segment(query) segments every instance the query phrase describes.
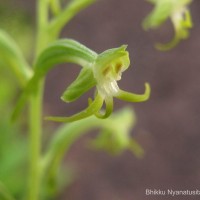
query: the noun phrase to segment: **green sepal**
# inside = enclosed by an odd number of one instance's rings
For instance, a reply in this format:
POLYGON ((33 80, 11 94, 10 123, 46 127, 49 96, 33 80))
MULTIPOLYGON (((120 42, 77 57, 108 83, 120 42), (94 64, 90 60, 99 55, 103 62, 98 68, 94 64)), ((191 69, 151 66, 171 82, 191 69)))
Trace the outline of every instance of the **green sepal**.
POLYGON ((122 45, 121 47, 117 48, 110 49, 105 51, 102 53, 98 55, 95 66, 95 70, 101 74, 102 74, 104 70, 105 70, 107 66, 111 65, 111 66, 117 62, 121 60, 122 63, 123 61, 123 71, 124 71, 129 67, 130 63, 129 57, 129 53, 126 51, 127 45, 122 45))
POLYGON ((13 39, 5 32, 1 30, 0 31, 0 61, 12 70, 16 76, 21 86, 24 87, 27 82, 31 76, 32 75, 32 71, 25 59, 20 49, 13 39))
POLYGON ((96 85, 96 80, 94 78, 93 73, 91 69, 92 68, 83 68, 74 82, 68 87, 67 88, 63 94, 61 98, 63 101, 67 102, 71 102, 77 99, 90 89, 96 85))
POLYGON ((118 90, 120 91, 114 96, 117 98, 125 101, 132 102, 142 102, 148 100, 150 96, 150 90, 151 92, 150 85, 147 83, 145 83, 145 90, 144 94, 136 94, 128 92, 122 90, 118 90))
POLYGON ((103 100, 104 100, 98 93, 97 95, 92 103, 90 103, 90 105, 84 110, 76 114, 69 117, 58 117, 54 116, 46 117, 45 119, 47 120, 59 122, 72 122, 86 118, 90 116, 95 115, 95 113, 97 113, 101 108, 103 104, 103 100))

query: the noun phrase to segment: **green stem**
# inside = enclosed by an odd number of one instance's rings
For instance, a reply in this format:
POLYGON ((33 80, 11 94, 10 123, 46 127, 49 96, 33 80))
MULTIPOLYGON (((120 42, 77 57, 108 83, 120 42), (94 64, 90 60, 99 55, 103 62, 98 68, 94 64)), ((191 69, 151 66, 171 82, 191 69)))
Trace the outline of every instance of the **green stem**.
POLYGON ((49 4, 48 0, 38 0, 37 5, 37 31, 36 48, 36 56, 46 47, 49 42, 48 40, 49 36, 48 29, 48 4, 49 4))
MULTIPOLYGON (((41 146, 42 124, 42 109, 43 91, 44 81, 41 81, 39 85, 38 89, 30 98, 29 128, 30 134, 30 156, 29 160, 30 164, 30 170, 28 200, 38 200, 40 191, 41 175, 40 159, 41 153, 41 146)), ((37 5, 38 16, 37 17, 37 23, 38 29, 36 45, 36 57, 37 57, 44 47, 48 44, 46 40, 45 40, 47 33, 45 30, 48 20, 48 1, 46 0, 38 0, 37 5)))
POLYGON ((41 90, 42 86, 37 93, 37 94, 31 97, 30 102, 30 170, 29 195, 29 200, 38 200, 39 195, 40 181, 40 156, 41 142, 42 124, 41 126, 42 118, 41 120, 42 110, 42 95, 43 91, 42 88, 41 90))

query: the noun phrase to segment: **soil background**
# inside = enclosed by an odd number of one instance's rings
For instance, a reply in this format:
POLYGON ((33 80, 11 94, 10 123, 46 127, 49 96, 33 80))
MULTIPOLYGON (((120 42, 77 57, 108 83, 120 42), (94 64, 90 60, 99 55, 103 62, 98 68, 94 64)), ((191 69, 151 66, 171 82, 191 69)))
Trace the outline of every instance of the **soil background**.
MULTIPOLYGON (((159 29, 146 32, 141 27, 142 20, 152 9, 151 5, 141 0, 100 0, 98 2, 82 12, 71 21, 62 33, 62 37, 74 38, 97 52, 101 52, 107 49, 119 46, 123 44, 128 44, 128 51, 130 52, 131 66, 123 75, 122 79, 119 83, 120 87, 129 91, 142 93, 144 89, 144 82, 150 82, 152 91, 150 100, 146 103, 130 104, 116 100, 115 105, 116 110, 127 105, 134 107, 137 115, 137 125, 132 131, 132 135, 138 140, 145 150, 145 155, 143 159, 137 159, 128 151, 117 157, 113 157, 104 152, 90 150, 86 146, 88 139, 93 137, 93 133, 80 139, 73 147, 66 158, 66 163, 71 162, 77 174, 74 181, 63 193, 60 198, 64 200, 131 200, 184 199, 191 200, 200 198, 196 196, 183 196, 179 197, 161 196, 145 196, 145 189, 200 190, 200 75, 200 0, 194 0, 191 7, 194 26, 190 32, 190 38, 182 42, 175 48, 167 52, 160 52, 154 49, 155 42, 168 42, 173 35, 173 29, 169 20, 159 29)), ((59 96, 65 88, 76 76, 80 67, 64 65, 48 74, 45 97, 45 112, 58 115, 72 114, 84 108, 88 98, 84 97, 70 105, 60 102, 59 96)), ((35 1, 28 0, 11 1, 27 10, 34 16, 35 12, 35 1)))

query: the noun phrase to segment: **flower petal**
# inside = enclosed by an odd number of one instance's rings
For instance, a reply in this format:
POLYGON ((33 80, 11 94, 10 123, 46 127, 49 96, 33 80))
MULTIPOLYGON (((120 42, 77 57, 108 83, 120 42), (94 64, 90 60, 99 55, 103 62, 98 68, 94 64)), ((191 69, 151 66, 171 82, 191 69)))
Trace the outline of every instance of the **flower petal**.
POLYGON ((96 85, 96 80, 94 78, 92 70, 89 68, 83 68, 74 82, 69 86, 67 88, 63 94, 61 98, 63 101, 67 102, 71 102, 77 99, 90 89, 96 85))
POLYGON ((103 100, 104 100, 98 93, 97 95, 94 100, 94 101, 90 103, 88 107, 84 110, 76 114, 69 117, 55 117, 53 116, 47 117, 44 119, 58 122, 71 122, 83 119, 95 114, 100 110, 103 104, 103 100))
POLYGON ((111 113, 112 115, 113 109, 113 99, 114 98, 110 97, 105 99, 106 109, 104 114, 103 114, 99 112, 94 115, 99 118, 104 119, 110 116, 111 113))
POLYGON ((150 95, 150 85, 147 83, 145 83, 145 90, 144 94, 138 94, 130 93, 122 90, 118 90, 120 91, 114 96, 117 98, 125 101, 132 102, 140 102, 148 100, 150 95))

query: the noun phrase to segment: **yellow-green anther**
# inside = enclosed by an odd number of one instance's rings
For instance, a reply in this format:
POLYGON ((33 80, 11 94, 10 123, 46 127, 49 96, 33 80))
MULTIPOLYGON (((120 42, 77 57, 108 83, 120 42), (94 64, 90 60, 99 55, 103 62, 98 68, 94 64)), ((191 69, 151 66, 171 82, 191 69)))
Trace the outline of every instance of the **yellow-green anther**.
POLYGON ((176 46, 180 41, 181 40, 188 38, 189 34, 189 30, 188 29, 192 28, 192 21, 188 7, 188 5, 193 1, 191 0, 151 0, 150 2, 156 5, 155 6, 154 10, 144 19, 143 26, 146 30, 150 28, 156 28, 166 21, 169 18, 172 22, 174 29, 175 34, 173 39, 168 43, 164 44, 156 44, 156 48, 163 51, 168 50, 176 46))

